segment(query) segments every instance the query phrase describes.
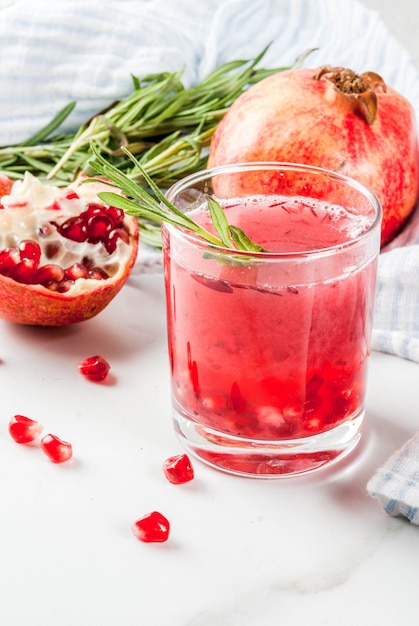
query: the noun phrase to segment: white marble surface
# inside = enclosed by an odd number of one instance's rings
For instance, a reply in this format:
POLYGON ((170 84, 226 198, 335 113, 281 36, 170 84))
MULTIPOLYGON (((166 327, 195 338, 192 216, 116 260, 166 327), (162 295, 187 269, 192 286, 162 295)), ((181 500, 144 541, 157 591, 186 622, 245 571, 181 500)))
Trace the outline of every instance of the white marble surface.
POLYGON ((18 327, 0 323, 2 406, 0 428, 0 590, 0 623, 9 626, 239 626, 313 625, 368 626, 415 622, 419 611, 419 530, 405 521, 388 517, 365 491, 366 482, 377 466, 418 428, 419 365, 383 354, 373 354, 364 434, 358 449, 342 464, 309 477, 264 481, 232 477, 195 462, 196 479, 185 485, 170 485, 161 473, 163 460, 182 451, 171 429, 162 276, 137 276, 102 314, 90 322, 63 330, 18 327), (17 412, 41 421, 46 429, 72 442, 75 456, 68 464, 54 465, 34 446, 19 446, 7 434, 8 419, 17 412), (170 540, 164 544, 142 544, 133 537, 130 526, 137 518, 156 508, 169 518, 172 525, 170 540), (108 385, 96 385, 82 379, 75 368, 81 357, 100 352, 111 361, 113 377, 108 385))
MULTIPOLYGON (((419 428, 419 365, 375 352, 371 361, 367 412, 361 445, 343 464, 308 477, 266 482, 227 476, 195 462, 196 480, 184 486, 170 485, 162 475, 162 461, 181 450, 171 427, 162 276, 139 276, 127 286, 105 312, 87 324, 62 330, 16 327, 0 322, 0 377, 2 393, 0 443, 0 624, 7 626, 278 626, 333 626, 388 626, 400 623, 416 624, 419 612, 419 529, 403 520, 388 517, 364 489, 375 468, 419 428), (73 442, 74 459, 60 467, 49 462, 36 446, 17 446, 7 434, 8 419, 17 412, 42 421, 45 429, 73 442), (133 537, 130 527, 135 519, 156 508, 171 520, 171 537, 166 544, 142 544, 133 537), (110 359, 112 370, 111 385, 88 384, 75 370, 79 359, 98 352, 110 359)), ((368 0, 363 4, 380 11, 388 24, 419 66, 418 13, 415 0, 384 1, 368 0)))

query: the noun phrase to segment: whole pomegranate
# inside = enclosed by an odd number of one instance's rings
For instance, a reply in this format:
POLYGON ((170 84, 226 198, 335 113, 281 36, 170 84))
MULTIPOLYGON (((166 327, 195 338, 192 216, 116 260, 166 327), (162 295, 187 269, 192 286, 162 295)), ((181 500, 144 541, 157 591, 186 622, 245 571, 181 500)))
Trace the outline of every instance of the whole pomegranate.
POLYGON ((278 161, 308 164, 333 170, 353 178, 370 188, 377 196, 383 207, 382 245, 392 239, 416 206, 419 188, 419 170, 418 141, 413 108, 403 96, 385 85, 381 77, 371 71, 358 75, 350 69, 325 67, 319 70, 307 69, 294 69, 278 73, 266 78, 250 88, 235 101, 219 124, 212 138, 208 163, 209 167, 245 161, 278 161))
POLYGON ((98 191, 109 190, 109 186, 102 182, 77 182, 65 188, 44 185, 27 172, 22 180, 13 183, 3 176, 0 183, 0 318, 16 323, 47 326, 62 326, 89 319, 103 310, 125 283, 135 262, 138 249, 138 224, 135 218, 127 216, 121 209, 105 205, 97 197, 98 191))

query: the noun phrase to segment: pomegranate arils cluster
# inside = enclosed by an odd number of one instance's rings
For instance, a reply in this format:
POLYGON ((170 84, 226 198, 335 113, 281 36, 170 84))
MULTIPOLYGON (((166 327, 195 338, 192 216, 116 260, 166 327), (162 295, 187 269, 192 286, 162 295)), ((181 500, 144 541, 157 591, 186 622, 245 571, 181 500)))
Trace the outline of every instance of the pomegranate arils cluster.
POLYGON ((128 243, 128 236, 123 227, 124 217, 124 212, 120 209, 113 207, 108 207, 94 203, 89 203, 85 211, 76 216, 69 218, 60 224, 55 224, 58 232, 64 237, 80 243, 86 241, 93 244, 102 243, 109 254, 115 252, 118 237, 128 243))
POLYGON ((119 241, 129 245, 130 238, 124 224, 125 213, 122 209, 90 201, 69 188, 61 192, 48 189, 28 175, 22 186, 30 187, 34 199, 34 206, 29 206, 27 199, 28 191, 20 200, 18 194, 4 197, 4 207, 0 206, 0 274, 23 284, 42 285, 50 290, 65 293, 70 289, 78 279, 105 280, 117 273, 121 259, 114 255, 118 250, 119 241), (40 198, 37 206, 37 193, 40 198))

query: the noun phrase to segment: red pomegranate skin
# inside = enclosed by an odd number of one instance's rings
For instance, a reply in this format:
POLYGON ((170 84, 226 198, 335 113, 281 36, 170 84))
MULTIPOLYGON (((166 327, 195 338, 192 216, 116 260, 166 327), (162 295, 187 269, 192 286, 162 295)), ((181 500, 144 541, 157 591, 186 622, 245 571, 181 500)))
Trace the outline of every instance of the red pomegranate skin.
POLYGON ((212 138, 208 162, 208 167, 240 162, 269 161, 303 163, 330 169, 358 180, 374 192, 382 204, 383 216, 381 241, 383 245, 392 239, 415 208, 419 190, 419 167, 418 144, 414 110, 406 99, 390 87, 374 89, 377 99, 377 114, 372 124, 367 123, 354 99, 340 92, 325 79, 316 79, 317 69, 294 69, 275 74, 251 87, 235 101, 219 124, 212 138))
POLYGON ((1 319, 18 324, 42 326, 64 326, 84 321, 94 317, 104 309, 118 293, 125 283, 135 262, 136 250, 136 244, 134 244, 135 251, 123 274, 117 280, 101 281, 95 288, 70 297, 68 295, 50 291, 41 285, 30 285, 19 283, 7 277, 0 275, 0 291, 2 295, 2 303, 0 309, 0 315, 1 319))

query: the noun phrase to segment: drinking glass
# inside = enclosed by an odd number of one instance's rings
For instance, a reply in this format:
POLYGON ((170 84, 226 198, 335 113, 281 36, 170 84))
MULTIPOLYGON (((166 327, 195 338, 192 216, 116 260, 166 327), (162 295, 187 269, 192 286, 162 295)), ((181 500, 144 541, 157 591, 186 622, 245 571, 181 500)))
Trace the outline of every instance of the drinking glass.
POLYGON ((179 227, 165 224, 162 229, 174 429, 187 451, 208 465, 233 474, 267 478, 297 475, 326 467, 344 457, 353 449, 361 437, 373 312, 377 262, 380 246, 381 206, 375 195, 363 185, 337 173, 306 165, 279 163, 241 163, 198 172, 173 185, 166 194, 171 203, 210 231, 212 227, 207 199, 212 196, 223 208, 230 224, 236 225, 263 248, 258 252, 214 245, 179 227))

